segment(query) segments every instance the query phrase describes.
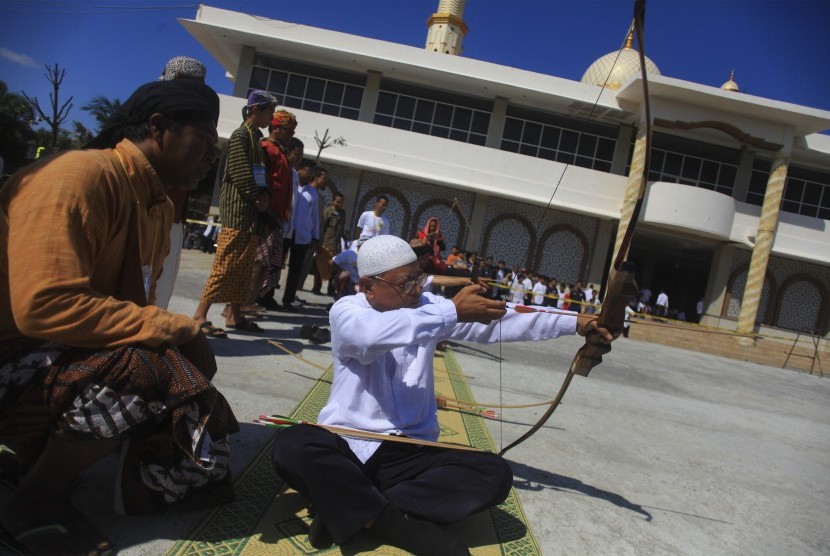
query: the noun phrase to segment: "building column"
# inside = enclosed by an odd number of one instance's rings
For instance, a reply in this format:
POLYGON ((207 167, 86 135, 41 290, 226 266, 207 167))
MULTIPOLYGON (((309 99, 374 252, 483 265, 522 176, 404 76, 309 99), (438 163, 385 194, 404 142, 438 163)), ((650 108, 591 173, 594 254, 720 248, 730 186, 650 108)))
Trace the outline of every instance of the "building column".
POLYGON ((506 115, 508 103, 507 99, 503 97, 496 97, 494 101, 489 124, 485 145, 487 147, 500 149, 501 142, 503 135, 506 119, 506 115))
POLYGON ((482 245, 482 239, 481 235, 484 228, 484 222, 488 203, 490 196, 482 193, 477 193, 474 198, 473 209, 465 239, 465 250, 478 252, 482 245))
POLYGON ((613 232, 613 222, 609 220, 599 220, 591 258, 589 265, 587 274, 585 278, 588 283, 592 283, 598 286, 602 284, 604 275, 606 262, 613 232))
POLYGON ((255 53, 255 48, 248 46, 244 46, 241 52, 236 72, 234 78, 233 96, 241 98, 247 98, 247 93, 250 82, 251 74, 255 53))
POLYGON ((732 264, 735 259, 737 250, 733 245, 723 244, 716 247, 713 254, 712 262, 704 296, 703 314, 700 323, 708 326, 721 327, 723 308, 727 291, 728 281, 732 271, 732 264))
POLYGON ((625 175, 625 169, 627 162, 631 139, 634 132, 634 127, 627 125, 620 125, 617 137, 611 165, 611 173, 619 175, 625 175))
POLYGON ((622 246, 623 239, 629 226, 629 221, 633 213, 639 197, 641 187, 646 187, 642 179, 645 163, 647 132, 645 122, 641 122, 638 129, 626 188, 622 205, 620 211, 620 217, 613 254, 611 262, 610 276, 614 275, 613 265, 622 246))
POLYGON ((752 175, 752 170, 755 156, 754 153, 745 148, 741 148, 740 157, 735 184, 733 191, 733 198, 742 202, 746 202, 750 182, 752 175))
POLYGON ((370 70, 367 74, 358 120, 364 122, 373 123, 374 116, 377 104, 378 96, 381 83, 382 73, 370 70))
MULTIPOLYGON (((768 180, 749 268, 736 331, 740 334, 748 335, 755 331, 755 324, 762 294, 765 276, 779 218, 780 211, 786 180, 790 156, 790 147, 780 150, 772 165, 768 180)), ((753 344, 755 339, 750 339, 753 344)))
POLYGON ((343 207, 349 210, 347 207, 351 207, 350 216, 345 227, 345 234, 348 239, 354 239, 354 229, 360 214, 357 213, 358 209, 357 205, 360 186, 362 178, 362 170, 354 167, 348 167, 346 180, 341 192, 344 196, 344 200, 343 207))

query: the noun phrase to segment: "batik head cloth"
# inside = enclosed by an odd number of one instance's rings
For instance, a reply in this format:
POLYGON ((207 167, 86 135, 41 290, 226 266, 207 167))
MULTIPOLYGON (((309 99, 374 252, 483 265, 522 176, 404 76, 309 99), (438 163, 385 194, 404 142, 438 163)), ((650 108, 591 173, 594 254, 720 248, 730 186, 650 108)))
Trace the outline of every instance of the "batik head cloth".
POLYGON ((195 79, 204 81, 206 73, 206 69, 203 63, 196 59, 185 56, 177 56, 168 61, 158 81, 169 81, 177 79, 195 79))
POLYGON ((247 100, 247 107, 262 106, 270 104, 276 105, 278 102, 276 98, 269 92, 261 90, 254 90, 249 93, 247 100))
POLYGON ((271 124, 274 127, 282 127, 292 129, 297 126, 297 121, 295 115, 285 110, 277 110, 274 114, 271 124))

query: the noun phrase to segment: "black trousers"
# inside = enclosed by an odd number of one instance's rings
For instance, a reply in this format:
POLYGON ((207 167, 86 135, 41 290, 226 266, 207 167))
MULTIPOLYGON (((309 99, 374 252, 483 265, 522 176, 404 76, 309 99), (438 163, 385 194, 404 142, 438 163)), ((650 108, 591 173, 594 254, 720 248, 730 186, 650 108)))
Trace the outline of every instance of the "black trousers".
POLYGON ((487 452, 473 452, 384 441, 365 464, 361 463, 343 438, 324 429, 310 425, 294 425, 278 433, 273 452, 273 462, 278 473, 285 482, 306 497, 316 507, 317 515, 335 542, 339 545, 374 519, 388 503, 411 516, 441 524, 450 524, 505 501, 512 484, 512 471, 500 456, 487 452))
POLYGON ((283 260, 286 261, 290 250, 290 262, 286 279, 286 283, 283 295, 283 304, 289 304, 294 302, 296 298, 296 292, 299 286, 299 279, 303 266, 306 252, 310 244, 300 244, 294 243, 293 234, 291 238, 285 238, 283 245, 283 260))

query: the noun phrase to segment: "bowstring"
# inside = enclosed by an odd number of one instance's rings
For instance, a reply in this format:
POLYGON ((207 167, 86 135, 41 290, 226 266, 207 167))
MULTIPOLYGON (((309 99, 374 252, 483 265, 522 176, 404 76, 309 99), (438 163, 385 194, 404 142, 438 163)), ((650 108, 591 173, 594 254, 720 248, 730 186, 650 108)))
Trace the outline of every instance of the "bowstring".
MULTIPOLYGON (((587 116, 581 119, 584 122, 591 122, 593 118, 599 103, 609 81, 613 71, 627 43, 628 38, 635 29, 636 14, 626 33, 621 46, 618 50, 613 63, 587 116)), ((534 230, 534 237, 538 237, 541 229, 544 224, 545 218, 552 205, 554 198, 561 184, 568 169, 573 163, 566 163, 550 197, 534 230)), ((500 405, 502 402, 502 363, 501 318, 499 321, 499 395, 500 405)), ((521 268, 527 268, 530 257, 530 245, 529 245, 524 258, 521 268)), ((499 419, 500 427, 500 449, 503 449, 503 419, 499 419)), ((517 280, 515 275, 512 280, 517 280)))

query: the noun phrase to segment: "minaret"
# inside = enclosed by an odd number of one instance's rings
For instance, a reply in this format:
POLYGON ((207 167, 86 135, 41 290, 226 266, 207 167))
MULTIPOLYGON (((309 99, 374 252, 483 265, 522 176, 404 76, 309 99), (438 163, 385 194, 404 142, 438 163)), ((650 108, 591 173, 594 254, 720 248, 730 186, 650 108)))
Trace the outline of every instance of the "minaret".
POLYGON ((425 49, 432 51, 454 55, 462 55, 462 38, 467 33, 468 29, 463 19, 465 0, 439 0, 438 10, 427 21, 429 29, 425 49))

